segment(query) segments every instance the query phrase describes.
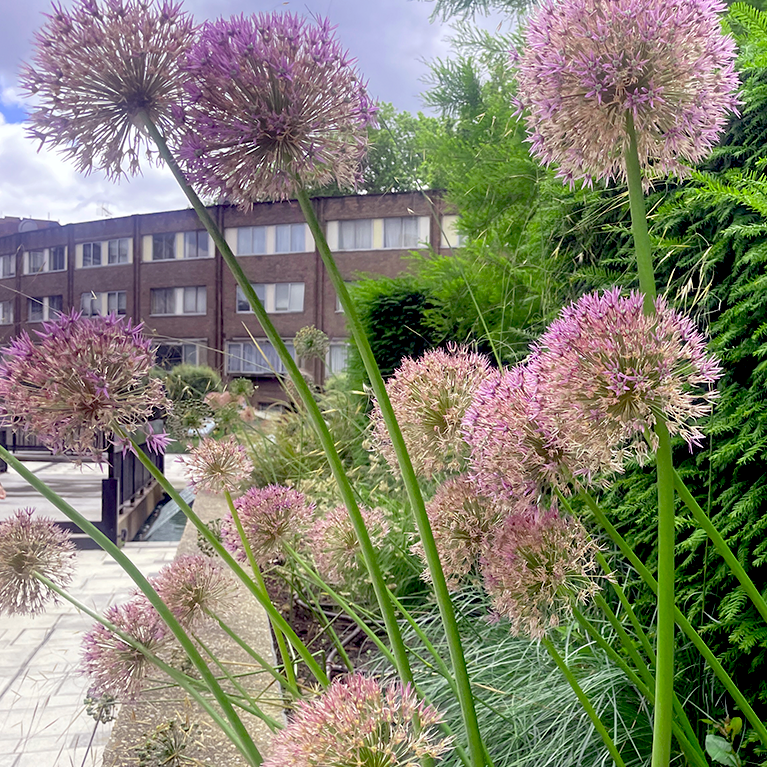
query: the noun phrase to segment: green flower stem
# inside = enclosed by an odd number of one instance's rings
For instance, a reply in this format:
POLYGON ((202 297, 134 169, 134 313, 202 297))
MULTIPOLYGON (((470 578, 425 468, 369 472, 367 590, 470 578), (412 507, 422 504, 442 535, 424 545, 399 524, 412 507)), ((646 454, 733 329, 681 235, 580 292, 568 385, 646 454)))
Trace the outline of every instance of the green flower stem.
POLYGON ((271 620, 275 623, 298 653, 318 682, 324 687, 329 686, 329 680, 306 646, 259 587, 196 514, 138 445, 131 441, 134 451, 142 464, 170 497, 176 502, 181 510, 202 536, 263 607, 271 620))
POLYGON ((247 643, 230 627, 225 623, 221 617, 209 610, 208 615, 218 623, 219 627, 267 673, 277 682, 288 690, 297 698, 301 698, 301 693, 297 685, 292 687, 285 676, 281 674, 264 658, 258 653, 247 643))
MULTIPOLYGON (((709 647, 679 609, 675 607, 675 621, 707 662, 715 675, 732 697, 735 703, 753 727, 763 745, 767 746, 767 729, 709 647)), ((581 496, 597 520, 653 593, 657 595, 658 583, 628 544, 609 521, 604 513, 589 494, 582 491, 581 496)))
MULTIPOLYGON (((241 745, 251 765, 261 765, 262 757, 244 725, 191 639, 168 607, 148 581, 122 550, 117 546, 92 523, 65 501, 30 471, 4 447, 0 446, 0 456, 41 495, 50 501, 118 563, 146 597, 177 639, 215 698, 237 735, 236 743, 241 745)), ((158 471, 152 462, 146 459, 156 472, 158 471)))
POLYGON ((203 709, 227 736, 249 762, 257 767, 263 761, 259 753, 257 760, 253 760, 249 751, 231 725, 211 704, 199 691, 196 681, 164 662, 131 636, 101 615, 89 608, 56 584, 41 574, 34 574, 37 579, 72 605, 79 611, 85 614, 102 625, 128 645, 139 651, 154 665, 169 676, 176 684, 187 692, 203 709))
POLYGON ((340 272, 335 261, 306 190, 300 188, 297 197, 319 252, 345 314, 346 321, 369 378, 395 451, 423 547, 445 632, 455 678, 458 686, 458 697, 466 731, 473 765, 479 767, 485 766, 484 748, 476 716, 472 692, 456 618, 418 482, 400 429, 388 396, 384 382, 364 330, 340 272))
MULTIPOLYGON (((640 679, 636 673, 626 662, 610 645, 591 622, 575 607, 572 612, 578 622, 595 642, 622 671, 643 697, 653 706, 654 700, 654 680, 645 663, 638 669, 644 679, 640 679)), ((673 732, 683 752, 690 763, 695 764, 699 767, 708 767, 708 763, 700 746, 678 701, 675 701, 681 710, 684 732, 680 731, 680 727, 676 719, 672 724, 673 732)))
MULTIPOLYGON (((655 426, 658 443, 656 458, 658 494, 658 592, 656 694, 652 763, 652 767, 667 767, 670 759, 672 707, 674 676, 674 606, 675 566, 674 559, 675 543, 673 466, 669 433, 663 421, 658 419, 655 426)), ((652 249, 648 230, 636 133, 632 115, 627 113, 626 126, 629 142, 625 155, 632 227, 640 288, 644 295, 644 313, 653 315, 656 290, 652 260, 652 249)))
MULTIPOLYGON (((242 543, 257 584, 261 589, 265 597, 274 605, 269 595, 258 564, 253 554, 251 546, 246 536, 239 514, 236 509, 229 491, 225 489, 224 493, 226 501, 242 543)), ((274 624, 270 617, 270 624, 277 643, 284 671, 288 681, 288 687, 296 689, 296 679, 292 659, 289 654, 283 633, 274 624)))
POLYGON ((345 648, 341 639, 333 626, 333 620, 328 618, 320 602, 316 597, 313 591, 304 592, 305 598, 317 620, 321 624, 323 631, 327 632, 341 660, 349 672, 353 673, 354 669, 354 665, 345 648))
POLYGON ((743 589, 749 597, 766 623, 767 621, 767 603, 722 536, 718 531, 706 513, 694 498, 678 473, 674 470, 674 485, 682 501, 692 514, 696 522, 706 533, 716 549, 725 561, 733 574, 737 578, 743 589))
POLYGON ((340 494, 350 515, 384 620, 388 636, 397 661, 396 667, 403 682, 412 682, 412 672, 409 665, 407 649, 403 641, 392 606, 386 597, 385 582, 378 563, 377 555, 364 524, 355 495, 322 414, 307 384, 255 292, 228 244, 207 210, 185 178, 162 135, 145 112, 140 117, 157 146, 161 156, 168 165, 176 180, 195 210, 201 222, 211 236, 222 257, 244 294, 269 340, 277 352, 306 408, 308 416, 320 440, 331 470, 338 485, 340 494))
POLYGON ((583 691, 574 675, 549 638, 545 636, 540 640, 569 683, 584 710, 591 720, 617 767, 626 767, 613 741, 590 701, 583 691))

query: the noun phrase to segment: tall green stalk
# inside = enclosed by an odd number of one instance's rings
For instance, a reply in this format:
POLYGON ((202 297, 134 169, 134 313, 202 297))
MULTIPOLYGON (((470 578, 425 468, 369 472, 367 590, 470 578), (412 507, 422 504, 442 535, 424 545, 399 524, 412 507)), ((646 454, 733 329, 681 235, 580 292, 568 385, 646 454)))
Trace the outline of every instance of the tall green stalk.
MULTIPOLYGON (((656 455, 658 498, 658 574, 659 588, 657 602, 657 653, 656 684, 653 731, 652 767, 667 767, 670 761, 672 732, 674 671, 674 599, 675 571, 674 484, 670 437, 664 422, 658 417, 655 427, 658 444, 656 455)), ((656 290, 652 260, 652 250, 648 229, 636 133, 632 115, 627 113, 626 126, 629 142, 625 155, 632 226, 640 288, 644 295, 644 313, 653 315, 656 290)))
POLYGON ((472 692, 459 631, 452 603, 418 482, 398 423, 389 399, 383 379, 363 327, 326 239, 307 192, 301 188, 297 191, 297 198, 313 236, 319 252, 345 314, 347 324, 367 373, 395 452, 420 537, 444 628, 456 683, 458 687, 458 697, 469 743, 469 751, 474 767, 482 767, 486 764, 485 753, 477 719, 472 692))

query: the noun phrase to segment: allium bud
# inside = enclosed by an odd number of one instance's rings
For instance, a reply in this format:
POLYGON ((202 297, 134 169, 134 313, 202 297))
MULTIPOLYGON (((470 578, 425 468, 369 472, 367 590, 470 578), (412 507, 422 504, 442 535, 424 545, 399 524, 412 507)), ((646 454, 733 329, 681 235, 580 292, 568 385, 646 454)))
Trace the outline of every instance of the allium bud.
POLYGON ((33 518, 33 509, 19 509, 10 518, 0 521, 0 613, 17 614, 36 614, 42 612, 46 603, 57 598, 56 593, 47 585, 41 582, 36 576, 42 575, 59 587, 65 587, 71 580, 75 555, 74 547, 66 531, 47 518, 33 518))
POLYGON ((328 337, 324 332, 313 325, 301 327, 294 337, 294 349, 297 357, 307 360, 312 359, 318 359, 324 361, 330 348, 330 342, 328 337))

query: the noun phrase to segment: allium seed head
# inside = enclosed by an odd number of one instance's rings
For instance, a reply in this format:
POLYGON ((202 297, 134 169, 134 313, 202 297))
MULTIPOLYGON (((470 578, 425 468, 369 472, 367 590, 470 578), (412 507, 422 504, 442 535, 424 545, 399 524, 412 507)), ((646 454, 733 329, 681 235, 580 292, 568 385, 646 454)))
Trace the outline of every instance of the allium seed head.
POLYGON ((39 102, 30 116, 32 137, 62 148, 63 153, 75 160, 78 170, 88 172, 94 168, 104 170, 108 177, 115 179, 126 173, 134 174, 140 171, 139 158, 154 146, 143 129, 140 114, 145 112, 167 136, 175 127, 171 112, 181 101, 184 76, 179 67, 180 60, 192 41, 194 29, 191 19, 180 11, 180 5, 169 2, 154 3, 141 0, 78 0, 70 11, 55 3, 43 28, 37 34, 33 65, 24 67, 21 79, 24 90, 39 102))
POLYGON ((205 618, 209 611, 215 612, 233 591, 233 583, 218 564, 208 557, 200 555, 183 555, 162 569, 157 577, 152 581, 152 585, 182 625, 193 625, 199 620, 205 618))
MULTIPOLYGON (((428 517, 446 580, 451 589, 458 588, 463 578, 470 573, 477 563, 483 544, 508 509, 502 500, 484 497, 479 494, 475 483, 466 475, 460 475, 442 484, 426 507, 428 517)), ((419 540, 411 549, 426 562, 423 547, 419 540)), ((423 574, 424 580, 430 580, 430 572, 427 568, 423 574)))
MULTIPOLYGON (((314 511, 314 504, 310 504, 303 494, 291 488, 273 485, 262 488, 251 488, 234 502, 247 540, 258 565, 265 565, 272 559, 283 554, 285 543, 295 548, 301 543, 311 523, 314 511)), ((246 561, 246 553, 231 514, 222 521, 221 535, 223 544, 242 561, 246 561)))
POLYGON ((225 439, 204 438, 189 453, 186 463, 187 475, 196 489, 216 494, 226 491, 233 493, 237 491, 241 483, 248 479, 253 469, 252 464, 245 450, 233 435, 225 439))
POLYGON ((15 614, 37 614, 42 612, 47 601, 58 599, 56 593, 38 579, 37 575, 43 576, 59 587, 65 587, 71 580, 75 555, 74 547, 67 532, 47 518, 33 518, 33 509, 19 509, 10 518, 0 521, 0 613, 15 614))
POLYGON ((301 327, 294 337, 294 348, 297 357, 307 360, 315 358, 324 361, 330 348, 330 342, 328 337, 324 332, 313 325, 301 327))
MULTIPOLYGON (((307 545, 319 573, 331 585, 343 584, 350 575, 359 569, 358 553, 360 549, 358 539, 346 506, 337 506, 315 520, 306 539, 307 545)), ((381 509, 375 508, 359 507, 374 548, 379 549, 388 533, 388 524, 381 509)))
POLYGON ((535 639, 543 637, 548 629, 559 625, 562 619, 571 615, 575 603, 585 603, 599 589, 595 555, 598 549, 581 524, 576 519, 559 516, 554 509, 546 511, 525 502, 498 527, 494 535, 489 537, 483 549, 482 566, 485 586, 497 614, 510 620, 512 635, 523 634, 535 639))
POLYGON ((690 320, 671 309, 663 298, 657 298, 653 316, 643 313, 643 296, 635 291, 626 297, 617 288, 601 294, 587 294, 565 310, 538 341, 534 353, 541 380, 545 382, 547 403, 560 414, 562 430, 574 450, 593 457, 605 465, 631 457, 641 459, 648 453, 644 435, 662 418, 672 435, 681 435, 691 448, 704 437, 696 423, 709 414, 717 393, 712 387, 722 373, 718 361, 706 353, 705 340, 690 320))
MULTIPOLYGON (((406 358, 385 385, 416 472, 428 478, 441 471, 461 471, 464 467, 466 448, 461 432, 461 423, 477 389, 490 372, 489 362, 485 356, 455 347, 447 351, 440 349, 428 352, 417 360, 406 358)), ((397 459, 377 400, 371 414, 373 447, 381 453, 393 468, 397 467, 397 459)))
POLYGON ((100 461, 99 436, 105 432, 142 430, 156 408, 170 407, 160 380, 149 376, 155 360, 149 341, 140 334, 143 327, 113 316, 84 317, 73 311, 44 324, 36 344, 25 331, 2 351, 4 359, 0 363, 0 412, 6 424, 32 435, 56 453, 67 451, 79 457, 90 456, 100 461))
MULTIPOLYGON (((81 646, 81 671, 91 678, 94 696, 108 694, 120 699, 132 700, 136 698, 151 664, 141 650, 135 648, 98 622, 83 638, 81 646)), ((149 651, 154 653, 166 637, 166 628, 158 613, 143 596, 136 596, 129 603, 111 606, 105 613, 105 618, 149 651)))
POLYGON ((625 179, 626 119, 630 114, 636 129, 640 162, 648 178, 684 173, 684 162, 697 163, 706 156, 724 128, 728 111, 736 111, 738 78, 733 66, 736 53, 734 40, 722 34, 719 16, 726 7, 718 0, 545 0, 527 25, 525 48, 518 61, 518 91, 521 107, 530 108, 526 119, 531 135, 532 152, 545 164, 558 163, 560 175, 566 182, 625 179))
POLYGON ((385 767, 418 767, 424 759, 438 759, 449 750, 451 743, 440 735, 437 726, 443 719, 434 708, 419 701, 410 688, 395 684, 383 689, 374 679, 356 674, 336 681, 317 699, 299 703, 294 717, 285 729, 277 733, 272 741, 270 754, 262 767, 315 767, 319 765, 378 765, 385 767))
POLYGON ((275 12, 206 23, 184 66, 192 81, 186 86, 191 103, 184 119, 195 128, 187 133, 180 152, 192 180, 206 193, 220 195, 244 208, 264 199, 289 199, 299 187, 321 187, 334 181, 341 187, 355 186, 367 141, 366 127, 372 122, 375 109, 349 57, 334 38, 333 28, 326 19, 312 24, 297 15, 275 12))

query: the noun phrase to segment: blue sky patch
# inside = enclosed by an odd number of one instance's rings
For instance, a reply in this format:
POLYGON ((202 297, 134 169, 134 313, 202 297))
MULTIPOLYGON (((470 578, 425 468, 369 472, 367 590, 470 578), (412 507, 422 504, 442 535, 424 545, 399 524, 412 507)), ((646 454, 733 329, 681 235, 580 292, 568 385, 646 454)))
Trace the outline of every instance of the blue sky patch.
POLYGON ((6 123, 20 123, 27 119, 27 115, 26 110, 19 106, 11 104, 6 104, 0 103, 0 113, 2 113, 6 123))

